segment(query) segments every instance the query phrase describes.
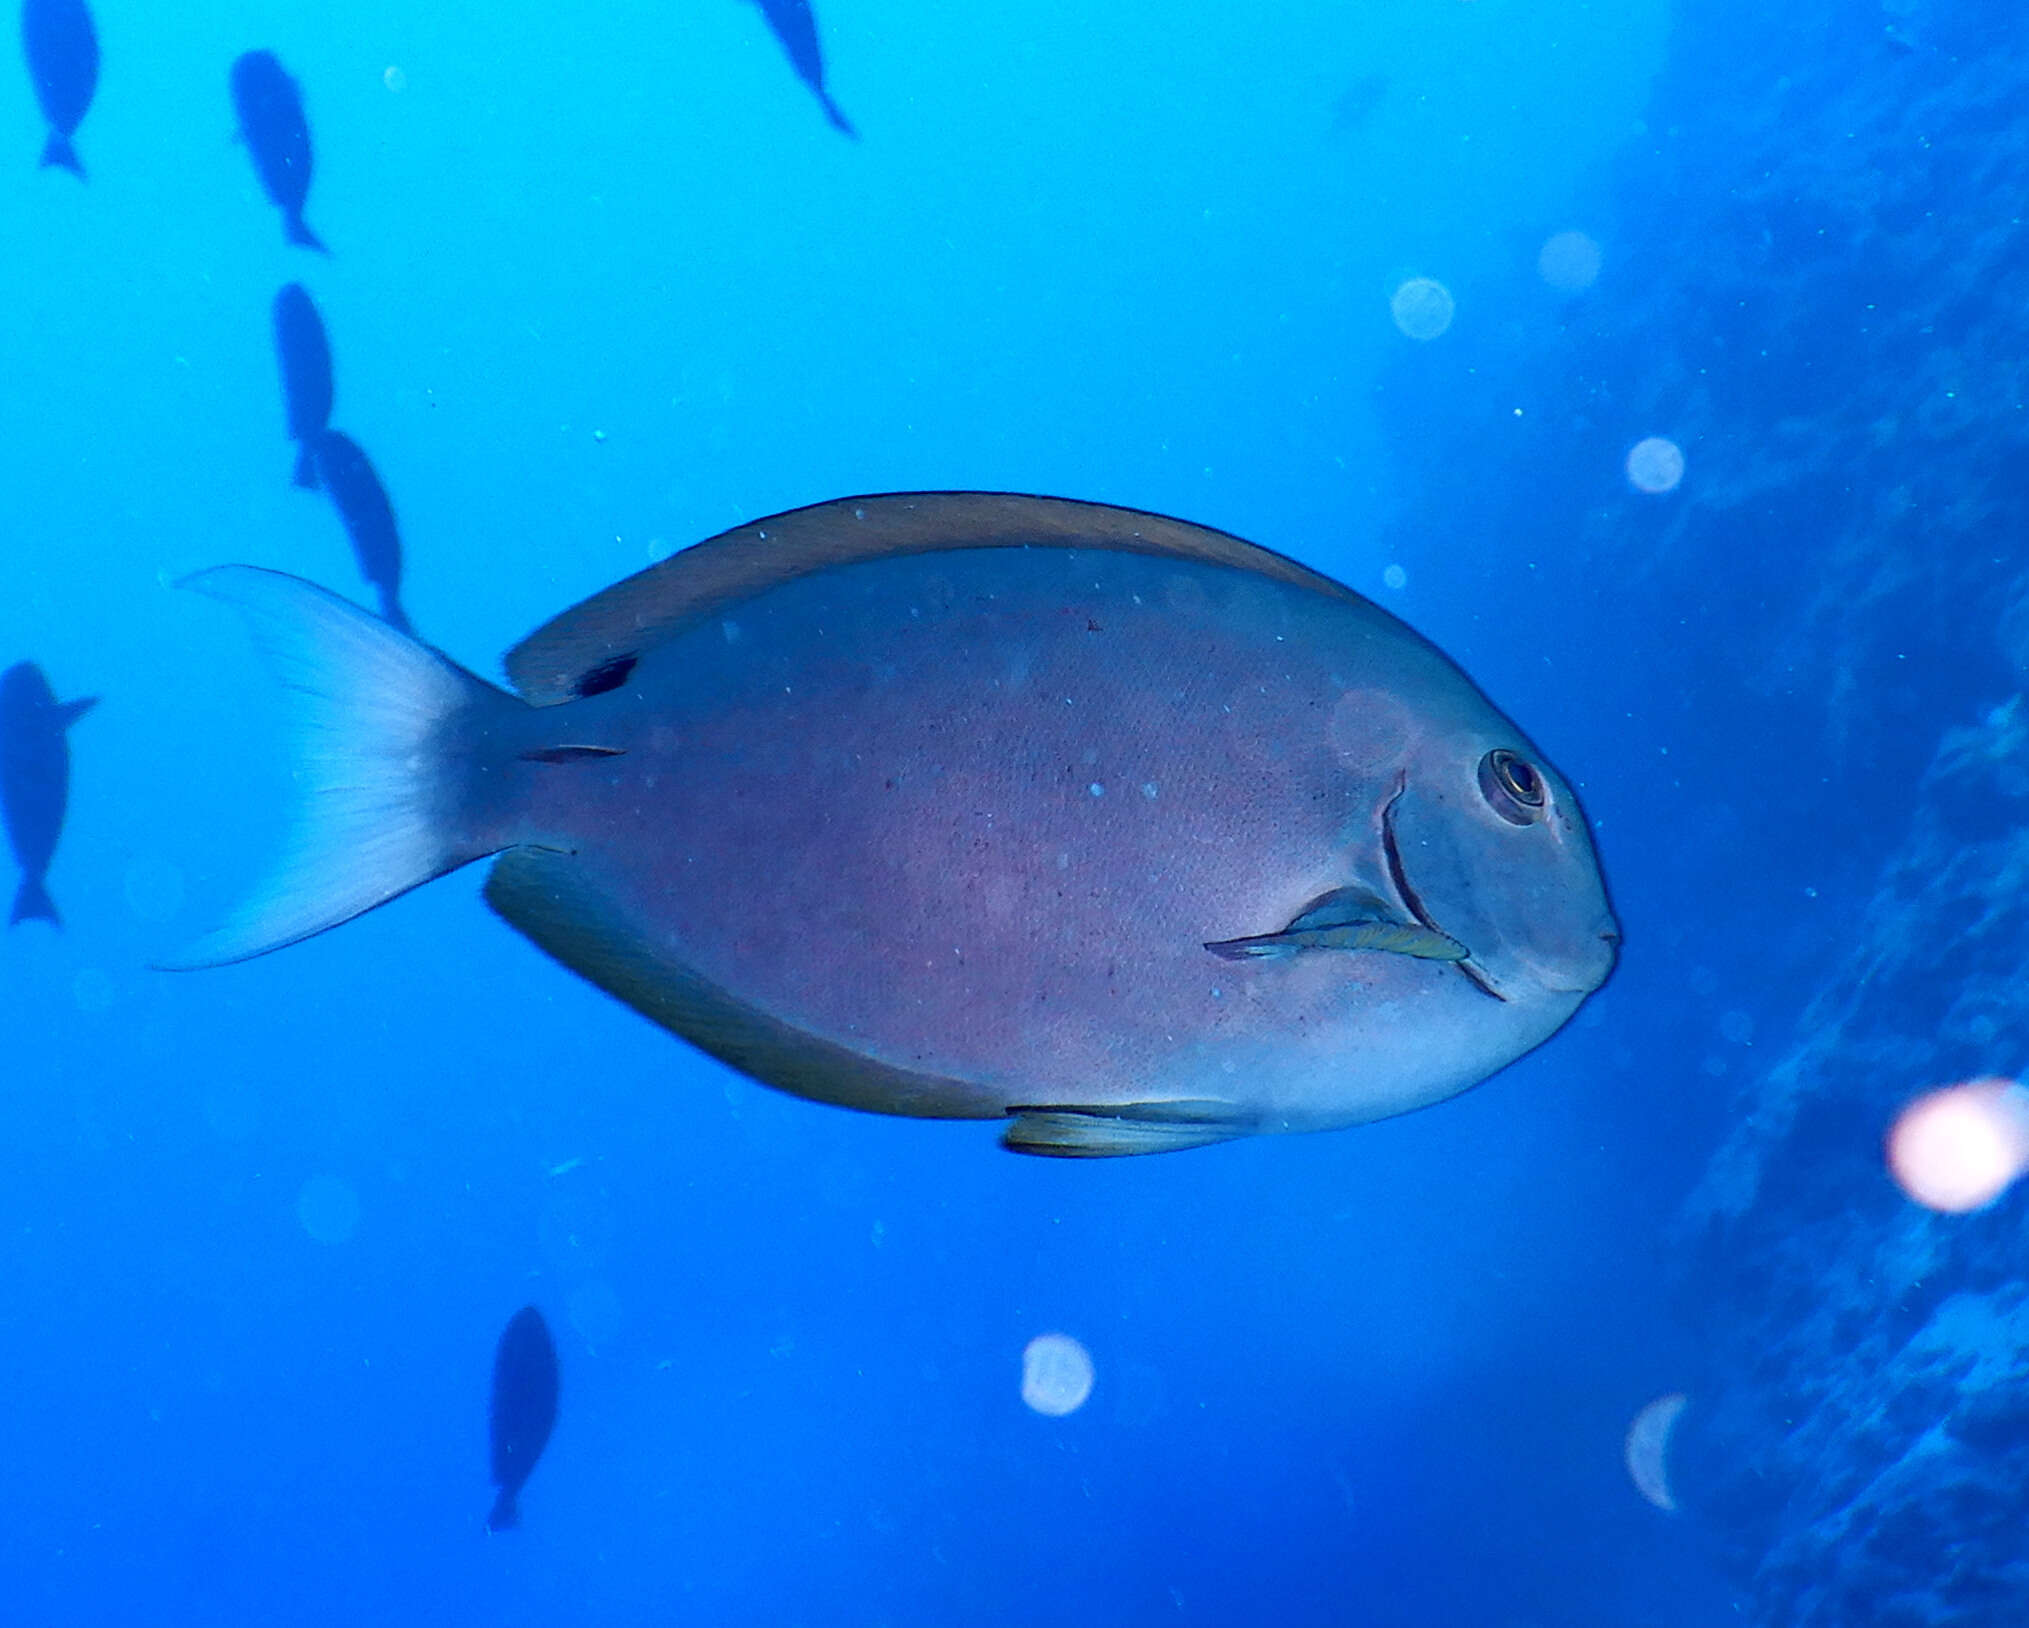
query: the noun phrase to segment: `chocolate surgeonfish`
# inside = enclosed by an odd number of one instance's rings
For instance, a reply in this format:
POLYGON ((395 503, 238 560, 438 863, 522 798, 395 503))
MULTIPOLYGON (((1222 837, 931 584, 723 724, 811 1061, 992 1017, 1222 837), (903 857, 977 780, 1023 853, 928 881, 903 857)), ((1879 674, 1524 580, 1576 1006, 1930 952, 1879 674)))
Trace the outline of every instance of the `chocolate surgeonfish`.
POLYGON ((507 654, 508 694, 341 599, 296 578, 237 564, 189 580, 245 615, 302 709, 301 810, 285 863, 180 965, 231 963, 300 941, 486 855, 490 906, 557 960, 696 1046, 766 1084, 816 1100, 898 1115, 1005 1120, 1004 1145, 1028 1153, 1087 1157, 1181 1149, 1259 1133, 1341 1127, 1401 1113, 1462 1092, 1550 1037, 1610 974, 1619 938, 1585 821, 1569 785, 1445 655, 1394 617, 1326 576, 1226 534, 1152 514, 1065 500, 975 492, 845 498, 738 527, 597 593, 507 654))

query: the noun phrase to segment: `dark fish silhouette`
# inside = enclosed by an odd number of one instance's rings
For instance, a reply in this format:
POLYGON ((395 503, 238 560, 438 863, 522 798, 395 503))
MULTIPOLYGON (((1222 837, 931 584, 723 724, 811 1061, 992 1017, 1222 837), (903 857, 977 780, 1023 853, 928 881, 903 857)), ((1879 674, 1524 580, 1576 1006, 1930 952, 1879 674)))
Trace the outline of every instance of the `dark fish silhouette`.
POLYGON ((92 19, 82 0, 25 0, 21 19, 24 49, 37 100, 51 131, 39 161, 44 166, 64 167, 83 178, 84 172, 71 141, 94 96, 99 65, 99 51, 92 19))
POLYGON ((833 1104, 924 1117, 1006 1119, 1008 1147, 1062 1157, 1157 1152, 1266 1132, 1336 1128, 1409 1111, 1463 1091, 1553 1035, 1612 970, 1619 936, 1574 792, 1454 664, 1381 607, 1291 560, 1202 526, 1121 508, 1002 493, 920 493, 841 499, 746 525, 684 551, 562 613, 507 655, 508 694, 330 593, 278 573, 227 565, 191 584, 241 609, 287 677, 298 714, 300 808, 286 866, 182 965, 239 960, 310 936, 470 861, 493 855, 487 902, 549 954, 663 1026, 767 1084, 833 1104))
POLYGON ((830 122, 846 136, 857 139, 857 133, 825 88, 822 56, 814 17, 808 0, 755 0, 770 28, 777 37, 796 72, 817 98, 830 122))
POLYGON ((350 537, 362 577, 379 592, 383 618, 406 633, 411 627, 399 601, 402 553, 395 517, 385 489, 362 448, 342 431, 327 429, 314 436, 311 446, 317 483, 329 494, 350 537))
POLYGON ((487 1519, 488 1531, 499 1531, 519 1525, 517 1499, 546 1446, 555 1421, 558 1396, 558 1365, 553 1341, 540 1311, 529 1305, 516 1313, 503 1331, 496 1350, 490 1413, 491 1477, 499 1492, 487 1519))
POLYGON ((291 283, 279 290, 273 305, 274 340, 282 379, 288 435, 300 445, 293 478, 298 487, 313 488, 317 485, 314 450, 315 439, 326 430, 333 403, 332 359, 325 329, 310 297, 300 284, 291 283))
POLYGON ((311 145, 298 85, 270 51, 256 50, 244 54, 233 63, 229 82, 241 132, 267 195, 284 214, 286 234, 291 242, 323 252, 330 252, 304 223, 303 212, 313 173, 311 145))
POLYGON ((69 768, 68 727, 97 703, 94 697, 60 704, 41 672, 31 663, 21 663, 0 674, 0 808, 23 876, 10 914, 10 925, 37 918, 61 926, 61 919, 46 886, 46 877, 63 825, 68 800, 69 768))

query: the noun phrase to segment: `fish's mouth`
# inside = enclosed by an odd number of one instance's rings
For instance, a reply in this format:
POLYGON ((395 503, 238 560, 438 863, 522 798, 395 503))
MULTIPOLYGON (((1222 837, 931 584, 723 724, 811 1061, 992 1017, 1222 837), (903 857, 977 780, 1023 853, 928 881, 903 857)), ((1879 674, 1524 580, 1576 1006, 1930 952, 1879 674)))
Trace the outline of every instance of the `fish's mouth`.
MULTIPOLYGON (((1432 918, 1406 874, 1394 829, 1394 809, 1406 791, 1407 774, 1399 776, 1395 791, 1382 807, 1379 824, 1382 850, 1390 880, 1403 907, 1418 924, 1430 932, 1449 938, 1454 938, 1432 918)), ((1483 970, 1473 963, 1468 945, 1467 958, 1448 963, 1483 994, 1502 1002, 1507 1001, 1483 970)))

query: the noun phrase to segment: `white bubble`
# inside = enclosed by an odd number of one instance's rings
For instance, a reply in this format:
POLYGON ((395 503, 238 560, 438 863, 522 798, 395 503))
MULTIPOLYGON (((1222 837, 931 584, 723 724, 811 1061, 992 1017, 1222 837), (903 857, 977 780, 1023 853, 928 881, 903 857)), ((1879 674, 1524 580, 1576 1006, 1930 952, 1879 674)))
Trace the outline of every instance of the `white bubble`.
POLYGON ((1400 564, 1390 564, 1382 571, 1382 580, 1385 587, 1392 591, 1402 591, 1406 586, 1408 579, 1406 570, 1400 564))
POLYGON ((1546 240, 1539 251, 1538 262, 1539 274, 1548 285, 1562 292, 1574 293, 1589 287, 1596 279, 1601 268, 1601 249, 1597 242, 1583 232, 1573 230, 1556 233, 1546 240))
POLYGON ((116 989, 111 979, 100 970, 87 968, 77 972, 72 981, 73 1002, 81 1013, 95 1015, 106 1011, 115 1003, 116 989))
POLYGON ((184 901, 185 883, 182 870, 173 864, 157 859, 139 859, 128 866, 123 889, 130 909, 141 921, 157 924, 167 922, 181 910, 184 901))
POLYGON ((1656 1507, 1668 1512, 1678 1508, 1668 1484, 1668 1446, 1674 1429, 1689 1400, 1683 1393, 1671 1393, 1646 1404, 1631 1422, 1625 1441, 1624 1460, 1630 1476, 1641 1495, 1656 1507))
POLYGON ((1914 1202, 1948 1213, 1966 1213, 1994 1202, 2029 1166, 2029 1092, 2008 1079, 1985 1078, 1927 1093, 1906 1106, 1887 1135, 1887 1161, 1894 1179, 1914 1202))
POLYGON ((390 65, 384 70, 383 81, 388 91, 398 93, 406 89, 408 81, 404 70, 398 66, 390 65))
POLYGON ((1630 483, 1645 494, 1662 494, 1674 490, 1680 483, 1685 472, 1685 460, 1682 451, 1674 442, 1662 437, 1648 437, 1637 443, 1626 457, 1626 473, 1630 483))
POLYGON ((1403 282, 1395 291, 1389 304, 1395 325, 1405 336, 1421 341, 1433 340, 1447 331, 1456 312, 1452 295, 1444 285, 1431 278, 1417 277, 1403 282))
POLYGON ((300 1223, 312 1238, 327 1244, 341 1244, 353 1237, 362 1211, 358 1197, 350 1186, 336 1177, 318 1176, 307 1180, 296 1198, 296 1212, 300 1223))
POLYGON ((1024 1403, 1037 1413, 1060 1418, 1078 1410, 1090 1396, 1096 1376, 1092 1359, 1080 1342, 1063 1333, 1047 1333, 1032 1339, 1024 1350, 1021 1393, 1024 1403))

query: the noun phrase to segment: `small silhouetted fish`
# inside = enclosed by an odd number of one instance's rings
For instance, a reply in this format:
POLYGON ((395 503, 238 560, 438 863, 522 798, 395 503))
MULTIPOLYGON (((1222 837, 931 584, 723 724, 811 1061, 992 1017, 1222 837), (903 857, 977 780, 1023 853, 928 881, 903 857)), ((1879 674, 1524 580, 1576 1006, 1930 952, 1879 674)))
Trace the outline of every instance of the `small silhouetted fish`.
POLYGON ((362 448, 342 431, 327 429, 314 436, 311 447, 317 483, 329 494, 350 537, 362 577, 378 591, 384 620, 406 632, 410 625, 399 601, 402 554, 394 513, 384 487, 362 448))
POLYGON ((539 1309, 529 1305, 517 1312, 504 1329, 496 1349, 490 1412, 491 1475, 499 1492, 486 1521, 490 1532, 519 1525, 517 1499, 546 1446, 555 1421, 558 1396, 558 1365, 553 1341, 539 1309))
POLYGON ((243 54, 232 65, 230 84, 240 129, 268 197, 283 212, 287 237, 293 243, 328 253, 324 244, 310 231, 302 216, 313 171, 311 145, 298 85, 270 51, 258 50, 243 54))
POLYGON ((10 925, 37 918, 61 926, 61 920, 45 880, 61 831, 67 807, 70 766, 67 729, 96 703, 95 697, 60 704, 40 670, 31 663, 21 663, 0 674, 0 808, 23 876, 10 914, 10 925))
POLYGON ((857 133, 827 91, 824 81, 824 68, 815 20, 808 0, 757 0, 760 10, 781 44, 797 74, 817 98, 830 122, 845 135, 857 139, 857 133))
POLYGON ((70 169, 82 179, 84 172, 71 141, 93 98, 99 67, 99 49, 91 17, 82 0, 25 0, 22 17, 24 51, 38 102, 50 130, 40 163, 70 169))
POLYGON ((231 961, 301 940, 481 856, 494 856, 487 902, 552 956, 664 1026, 765 1083, 834 1104, 935 1118, 1005 1118, 1011 1149, 1062 1156, 1148 1153, 1266 1132, 1334 1128, 1406 1112, 1463 1091, 1550 1037, 1611 972, 1619 936, 1574 791, 1452 662, 1378 605, 1291 560, 1210 529, 1148 513, 1030 496, 923 492, 838 500, 744 526, 682 552, 563 613, 507 655, 510 695, 309 583, 240 565, 205 572, 193 584, 246 613, 300 708, 299 816, 287 866, 184 965, 231 961))
POLYGON ((300 445, 293 478, 297 487, 316 487, 314 442, 326 430, 333 403, 332 359, 325 329, 310 295, 298 284, 290 283, 278 291, 273 308, 274 339, 282 380, 288 436, 300 445))

